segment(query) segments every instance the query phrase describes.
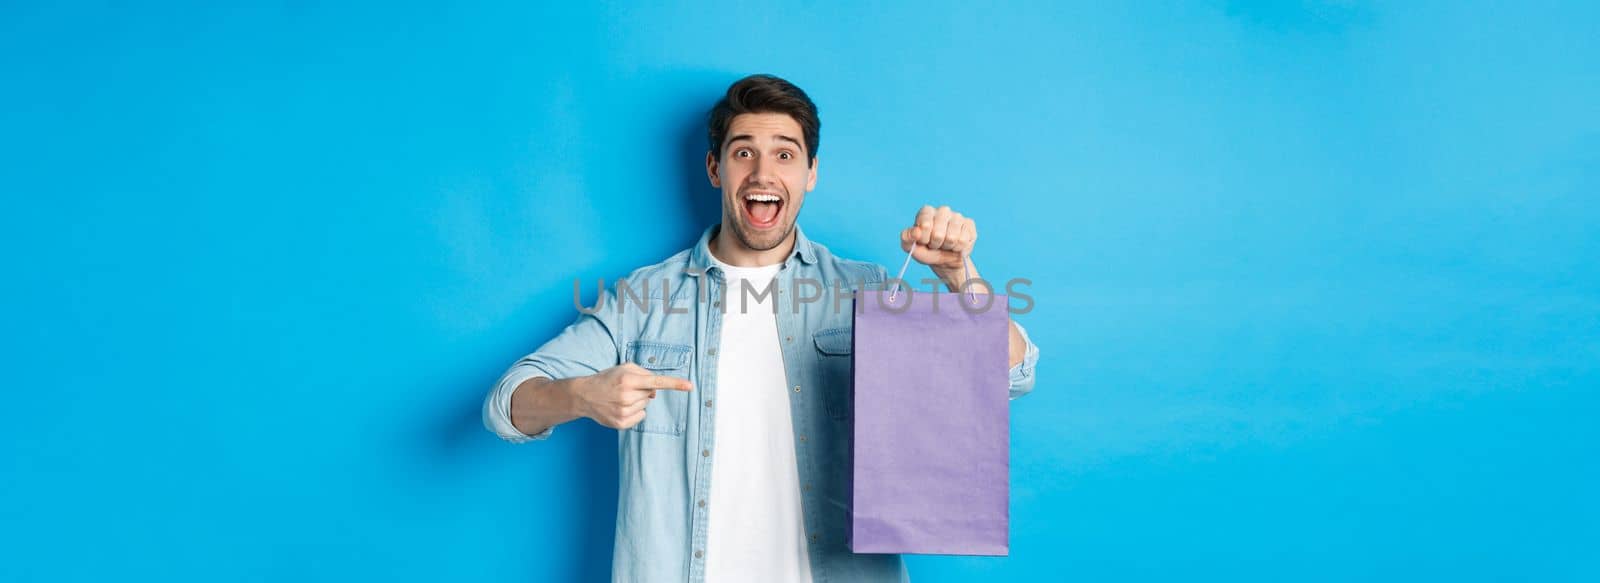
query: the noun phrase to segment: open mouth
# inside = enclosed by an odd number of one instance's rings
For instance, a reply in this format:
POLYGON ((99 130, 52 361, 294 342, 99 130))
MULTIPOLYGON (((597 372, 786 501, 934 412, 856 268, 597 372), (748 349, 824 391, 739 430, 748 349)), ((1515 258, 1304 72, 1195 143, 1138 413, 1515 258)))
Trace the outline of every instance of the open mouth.
POLYGON ((745 193, 743 201, 744 213, 749 224, 756 229, 762 230, 774 227, 779 223, 784 202, 778 195, 766 193, 745 193))

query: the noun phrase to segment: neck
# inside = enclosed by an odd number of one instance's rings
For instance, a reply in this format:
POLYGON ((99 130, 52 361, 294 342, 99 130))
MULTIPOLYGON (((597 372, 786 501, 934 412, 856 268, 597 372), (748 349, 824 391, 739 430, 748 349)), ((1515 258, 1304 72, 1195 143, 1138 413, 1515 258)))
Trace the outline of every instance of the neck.
POLYGON ((792 253, 796 242, 796 229, 791 229, 784 241, 772 249, 763 251, 755 250, 745 246, 739 239, 730 226, 725 221, 707 245, 716 259, 734 267, 762 267, 780 263, 792 253))

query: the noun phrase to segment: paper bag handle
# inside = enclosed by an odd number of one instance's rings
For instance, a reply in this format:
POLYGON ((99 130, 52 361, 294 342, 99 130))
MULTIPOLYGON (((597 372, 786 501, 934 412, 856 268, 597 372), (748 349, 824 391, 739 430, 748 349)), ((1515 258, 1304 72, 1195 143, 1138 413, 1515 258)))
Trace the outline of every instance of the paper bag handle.
MULTIPOLYGON (((900 290, 901 284, 906 271, 913 256, 918 243, 914 241, 896 277, 894 278, 895 282, 888 298, 891 302, 895 300, 900 290)), ((971 280, 969 256, 964 252, 962 256, 964 275, 963 285, 968 287, 967 294, 969 300, 975 303, 977 302, 976 294, 972 291, 971 287, 966 285, 971 280)))

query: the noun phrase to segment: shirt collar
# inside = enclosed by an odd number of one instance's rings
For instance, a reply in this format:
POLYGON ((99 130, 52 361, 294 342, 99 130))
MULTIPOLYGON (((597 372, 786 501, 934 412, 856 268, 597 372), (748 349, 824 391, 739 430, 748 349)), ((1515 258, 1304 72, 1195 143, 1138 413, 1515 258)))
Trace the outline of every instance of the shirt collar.
MULTIPOLYGON (((697 275, 703 273, 712 268, 717 268, 709 249, 709 242, 717 233, 720 229, 720 223, 712 225, 705 230, 690 254, 690 275, 697 275)), ((790 257, 799 257, 803 264, 811 265, 816 262, 814 245, 804 234, 799 224, 795 224, 795 245, 790 257)))

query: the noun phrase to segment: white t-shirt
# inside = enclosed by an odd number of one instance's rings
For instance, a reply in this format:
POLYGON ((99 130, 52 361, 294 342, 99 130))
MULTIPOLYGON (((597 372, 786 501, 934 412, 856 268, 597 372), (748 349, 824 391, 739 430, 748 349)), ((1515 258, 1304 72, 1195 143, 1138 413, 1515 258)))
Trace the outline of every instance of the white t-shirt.
POLYGON ((714 458, 708 507, 705 579, 708 583, 760 581, 778 583, 809 583, 811 579, 787 383, 773 307, 779 303, 775 293, 756 301, 756 293, 742 294, 744 279, 759 293, 771 284, 781 266, 735 267, 717 261, 727 283, 717 365, 717 392, 714 405, 714 458))

